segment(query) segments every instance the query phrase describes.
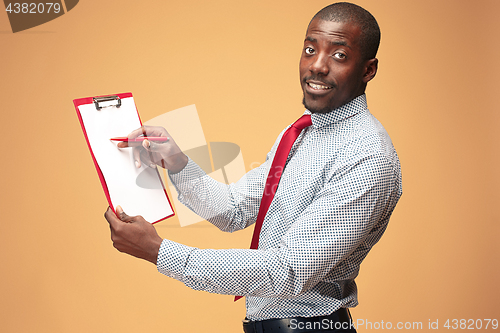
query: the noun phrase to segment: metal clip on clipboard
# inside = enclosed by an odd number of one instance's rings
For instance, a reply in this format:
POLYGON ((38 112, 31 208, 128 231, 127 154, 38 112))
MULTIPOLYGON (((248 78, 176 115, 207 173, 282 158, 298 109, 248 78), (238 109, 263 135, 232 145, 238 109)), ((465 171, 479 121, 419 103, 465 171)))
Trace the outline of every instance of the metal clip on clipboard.
POLYGON ((121 106, 121 100, 119 96, 115 95, 109 95, 111 96, 93 97, 93 102, 97 110, 99 111, 103 108, 107 107, 114 106, 118 108, 121 106), (116 104, 112 103, 105 103, 108 102, 112 102, 117 100, 116 104), (100 103, 104 103, 101 106, 100 103))

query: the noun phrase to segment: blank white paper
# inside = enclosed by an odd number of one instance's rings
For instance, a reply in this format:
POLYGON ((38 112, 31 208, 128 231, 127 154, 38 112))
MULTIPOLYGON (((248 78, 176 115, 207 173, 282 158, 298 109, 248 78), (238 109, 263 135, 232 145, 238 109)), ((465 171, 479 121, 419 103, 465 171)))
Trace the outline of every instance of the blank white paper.
POLYGON ((79 109, 91 148, 106 182, 113 207, 120 205, 128 216, 142 215, 148 222, 153 223, 173 214, 173 210, 164 191, 162 182, 157 172, 146 172, 140 177, 151 177, 146 181, 150 184, 158 183, 150 188, 142 188, 135 183, 139 174, 149 167, 142 164, 141 168, 136 168, 134 162, 131 148, 120 149, 109 138, 126 136, 132 131, 140 127, 141 125, 135 105, 133 97, 120 99, 122 104, 120 108, 112 106, 97 110, 94 104, 79 105, 79 109))

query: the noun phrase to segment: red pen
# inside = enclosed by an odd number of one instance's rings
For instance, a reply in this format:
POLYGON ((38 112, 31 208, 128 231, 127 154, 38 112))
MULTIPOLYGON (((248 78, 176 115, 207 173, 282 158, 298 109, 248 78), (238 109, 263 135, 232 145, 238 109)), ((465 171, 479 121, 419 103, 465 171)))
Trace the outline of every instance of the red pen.
POLYGON ((147 137, 141 136, 134 139, 130 139, 127 137, 116 137, 109 139, 112 141, 131 142, 141 142, 147 139, 148 140, 158 142, 165 142, 169 141, 169 137, 147 137))

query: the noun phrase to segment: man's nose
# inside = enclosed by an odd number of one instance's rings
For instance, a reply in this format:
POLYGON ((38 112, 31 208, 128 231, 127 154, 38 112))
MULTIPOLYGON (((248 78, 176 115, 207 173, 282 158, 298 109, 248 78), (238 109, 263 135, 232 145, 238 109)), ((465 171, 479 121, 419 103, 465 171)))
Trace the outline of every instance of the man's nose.
POLYGON ((310 71, 315 74, 327 75, 329 73, 328 60, 328 56, 319 54, 321 55, 316 56, 310 67, 310 71))

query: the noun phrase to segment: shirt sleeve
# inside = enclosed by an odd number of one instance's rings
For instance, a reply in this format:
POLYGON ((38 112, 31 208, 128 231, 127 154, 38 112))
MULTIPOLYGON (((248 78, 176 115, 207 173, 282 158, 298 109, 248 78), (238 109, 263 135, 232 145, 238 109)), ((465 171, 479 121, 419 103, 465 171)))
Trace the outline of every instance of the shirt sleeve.
POLYGON ((265 250, 238 249, 218 250, 193 248, 164 239, 159 252, 157 265, 159 272, 177 279, 192 289, 222 294, 265 297, 293 297, 308 290, 321 281, 336 267, 335 274, 349 276, 349 257, 363 255, 363 242, 372 234, 372 238, 380 237, 394 206, 390 203, 396 196, 396 176, 391 165, 384 156, 373 155, 364 157, 341 168, 326 181, 324 187, 320 189, 311 203, 294 222, 282 238, 278 247, 265 250), (339 270, 340 265, 346 268, 339 270))
POLYGON ((215 180, 208 175, 193 161, 189 159, 188 163, 184 169, 180 172, 175 174, 168 174, 177 191, 179 201, 197 214, 216 226, 223 231, 231 232, 243 229, 254 223, 256 219, 266 180, 267 175, 272 161, 272 151, 267 154, 265 162, 258 167, 250 171, 241 178, 238 182, 229 184, 222 183, 215 180))

